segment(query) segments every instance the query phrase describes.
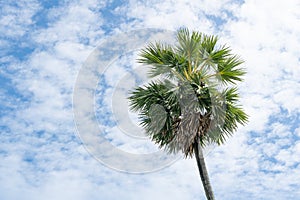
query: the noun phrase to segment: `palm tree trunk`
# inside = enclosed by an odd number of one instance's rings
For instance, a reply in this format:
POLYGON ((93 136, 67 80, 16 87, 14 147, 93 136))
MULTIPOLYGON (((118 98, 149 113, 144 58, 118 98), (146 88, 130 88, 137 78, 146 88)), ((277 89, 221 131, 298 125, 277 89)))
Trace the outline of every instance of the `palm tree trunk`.
POLYGON ((199 144, 198 146, 198 141, 195 141, 194 144, 194 150, 197 163, 199 172, 206 196, 207 200, 213 200, 215 199, 214 196, 211 185, 209 179, 208 173, 206 167, 204 158, 201 146, 199 144))

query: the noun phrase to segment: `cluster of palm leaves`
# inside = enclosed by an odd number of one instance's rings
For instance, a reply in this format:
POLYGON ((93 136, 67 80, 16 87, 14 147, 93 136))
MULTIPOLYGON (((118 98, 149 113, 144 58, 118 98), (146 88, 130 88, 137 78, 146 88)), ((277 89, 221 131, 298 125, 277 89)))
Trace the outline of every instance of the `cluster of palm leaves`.
POLYGON ((243 69, 239 67, 243 62, 237 55, 233 55, 231 49, 226 46, 221 46, 217 44, 218 37, 206 35, 195 31, 190 33, 188 29, 180 29, 177 33, 177 44, 173 46, 157 42, 149 44, 146 48, 141 51, 138 62, 151 66, 149 75, 156 78, 148 84, 134 89, 129 98, 132 110, 139 112, 141 123, 145 130, 152 140, 169 151, 174 152, 182 151, 186 156, 193 155, 195 148, 195 144, 199 143, 203 146, 210 143, 222 144, 238 128, 238 124, 243 124, 247 122, 247 115, 243 110, 239 104, 239 98, 236 85, 242 78, 245 73, 243 69))

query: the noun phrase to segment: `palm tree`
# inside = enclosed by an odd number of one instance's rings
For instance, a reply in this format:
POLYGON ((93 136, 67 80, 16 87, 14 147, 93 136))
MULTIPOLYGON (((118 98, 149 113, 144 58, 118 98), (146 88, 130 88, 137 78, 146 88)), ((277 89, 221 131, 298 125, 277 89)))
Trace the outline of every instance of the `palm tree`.
POLYGON ((139 112, 141 123, 149 137, 162 148, 164 148, 171 153, 176 153, 180 151, 187 157, 191 157, 195 156, 201 179, 207 199, 212 200, 214 196, 210 182, 203 155, 202 148, 209 144, 214 143, 219 145, 224 143, 227 137, 232 135, 237 129, 239 124, 244 125, 247 121, 248 117, 239 104, 239 97, 236 86, 237 82, 242 81, 242 77, 246 72, 238 66, 244 62, 236 55, 234 55, 228 46, 217 46, 218 37, 206 35, 195 31, 190 32, 187 28, 178 29, 177 36, 177 44, 173 46, 157 42, 150 44, 140 51, 138 62, 151 66, 149 74, 151 78, 155 78, 151 82, 143 86, 135 88, 131 93, 129 98, 131 109, 136 112, 139 112))

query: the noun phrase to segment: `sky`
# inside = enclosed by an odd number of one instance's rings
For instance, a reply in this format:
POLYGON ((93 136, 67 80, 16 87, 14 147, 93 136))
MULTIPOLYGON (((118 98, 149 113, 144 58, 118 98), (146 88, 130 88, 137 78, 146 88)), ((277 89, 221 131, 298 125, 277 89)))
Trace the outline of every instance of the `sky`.
POLYGON ((300 200, 300 89, 300 2, 296 0, 243 0, 208 0, 190 1, 176 0, 157 1, 123 0, 119 1, 73 0, 58 1, 32 0, 0 1, 0 196, 2 200, 68 199, 77 200, 122 199, 127 200, 146 199, 182 199, 193 200, 205 198, 195 159, 184 159, 179 156, 168 156, 139 132, 140 128, 135 124, 137 116, 128 112, 125 101, 126 91, 136 84, 147 80, 144 72, 135 61, 138 49, 151 40, 172 40, 172 33, 182 27, 219 36, 221 44, 227 44, 246 61, 243 65, 247 72, 244 82, 239 85, 241 103, 250 117, 247 125, 240 128, 224 145, 211 148, 205 158, 216 199, 300 200))

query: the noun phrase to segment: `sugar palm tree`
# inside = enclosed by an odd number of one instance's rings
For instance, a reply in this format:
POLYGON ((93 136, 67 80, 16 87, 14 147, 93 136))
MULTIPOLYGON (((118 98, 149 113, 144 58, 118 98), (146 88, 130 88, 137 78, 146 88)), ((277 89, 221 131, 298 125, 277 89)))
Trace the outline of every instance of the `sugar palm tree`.
POLYGON ((187 157, 191 157, 195 156, 201 179, 207 199, 212 200, 214 196, 206 167, 202 150, 208 144, 215 143, 219 145, 224 143, 227 137, 232 135, 237 129, 239 124, 244 125, 247 121, 247 115, 239 104, 239 96, 237 92, 236 84, 241 81, 245 71, 238 66, 244 62, 236 55, 234 55, 229 47, 217 45, 217 37, 213 36, 209 36, 195 31, 191 32, 184 28, 177 31, 177 44, 173 46, 157 42, 149 44, 148 46, 141 50, 138 62, 151 66, 150 77, 154 78, 151 82, 143 86, 135 88, 131 93, 129 99, 132 111, 139 112, 141 125, 144 127, 145 131, 154 142, 171 153, 176 153, 180 151, 187 157))

